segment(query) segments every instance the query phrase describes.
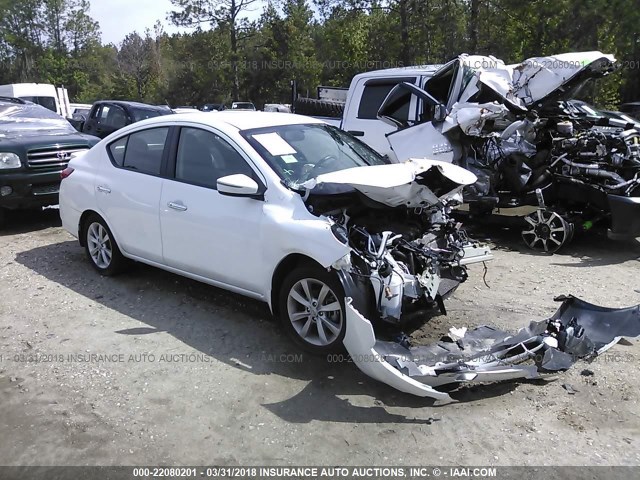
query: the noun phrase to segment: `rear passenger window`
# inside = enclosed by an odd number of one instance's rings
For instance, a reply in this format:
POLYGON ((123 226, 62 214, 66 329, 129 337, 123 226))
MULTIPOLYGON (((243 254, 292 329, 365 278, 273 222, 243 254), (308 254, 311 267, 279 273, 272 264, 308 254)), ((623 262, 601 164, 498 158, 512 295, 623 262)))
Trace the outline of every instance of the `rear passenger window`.
POLYGON ((149 174, 156 175, 160 174, 162 158, 169 127, 150 129, 134 133, 130 135, 127 143, 124 160, 123 167, 129 169, 149 174))
POLYGON ((122 167, 124 162, 125 150, 128 138, 129 137, 124 137, 108 145, 111 158, 113 162, 116 166, 122 167))

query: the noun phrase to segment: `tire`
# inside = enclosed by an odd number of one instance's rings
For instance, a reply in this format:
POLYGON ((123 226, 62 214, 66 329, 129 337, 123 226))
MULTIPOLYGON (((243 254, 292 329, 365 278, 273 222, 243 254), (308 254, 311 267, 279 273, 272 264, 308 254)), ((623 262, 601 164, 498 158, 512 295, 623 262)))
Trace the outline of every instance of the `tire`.
POLYGON ((92 265, 101 275, 110 276, 115 275, 123 271, 126 267, 128 263, 127 259, 123 256, 114 238, 112 233, 104 220, 96 214, 92 214, 85 220, 83 228, 83 237, 85 245, 85 250, 87 257, 92 265))
POLYGON ((0 207, 0 229, 2 229, 4 227, 6 218, 6 212, 4 208, 0 207))
POLYGON ((336 275, 326 271, 319 267, 305 266, 294 269, 284 280, 278 298, 279 315, 285 331, 300 348, 309 353, 320 355, 339 352, 343 351, 343 341, 346 330, 346 320, 344 300, 344 290, 336 275))
POLYGON ((344 104, 340 102, 329 101, 310 98, 301 97, 296 99, 294 105, 296 114, 311 116, 317 116, 341 118, 343 116, 344 108, 344 104))

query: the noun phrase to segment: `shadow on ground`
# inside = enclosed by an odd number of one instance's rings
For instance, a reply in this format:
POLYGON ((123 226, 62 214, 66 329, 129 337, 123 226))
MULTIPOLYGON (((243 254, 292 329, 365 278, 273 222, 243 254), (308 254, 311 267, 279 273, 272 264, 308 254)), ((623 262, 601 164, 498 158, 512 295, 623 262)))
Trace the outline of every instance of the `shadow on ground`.
POLYGON ((6 211, 5 225, 0 228, 0 237, 39 231, 44 229, 61 225, 61 222, 58 207, 51 208, 11 211, 6 211))
MULTIPOLYGON (((433 418, 421 419, 388 412, 387 407, 403 407, 416 408, 434 406, 433 400, 420 398, 399 392, 362 374, 345 354, 327 358, 301 354, 285 335, 271 315, 266 304, 138 263, 128 273, 112 278, 99 276, 91 267, 82 250, 74 240, 37 248, 19 253, 16 261, 44 277, 102 305, 146 324, 148 326, 114 331, 114 335, 145 335, 166 332, 190 347, 236 368, 255 375, 275 375, 308 381, 305 389, 284 401, 263 406, 288 422, 305 423, 313 420, 354 423, 433 423, 433 418), (355 405, 342 396, 366 396, 375 398, 374 406, 364 407, 355 405)), ((506 394, 515 388, 516 383, 501 383, 482 388, 466 386, 450 395, 461 402, 471 402, 506 394)))

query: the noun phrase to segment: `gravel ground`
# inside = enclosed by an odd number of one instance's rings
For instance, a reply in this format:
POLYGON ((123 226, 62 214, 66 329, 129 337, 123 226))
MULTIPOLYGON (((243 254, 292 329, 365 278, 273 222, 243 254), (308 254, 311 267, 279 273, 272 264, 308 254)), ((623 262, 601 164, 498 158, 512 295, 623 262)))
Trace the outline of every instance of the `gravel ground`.
MULTIPOLYGON (((553 382, 514 382, 461 388, 451 394, 459 402, 439 407, 430 400, 404 395, 361 374, 353 364, 308 357, 295 350, 263 304, 140 264, 117 278, 102 278, 92 270, 77 242, 61 228, 55 209, 14 219, 14 224, 0 233, 0 424, 4 438, 0 445, 0 465, 275 464, 306 465, 640 465, 639 346, 637 339, 617 345, 592 364, 580 362, 553 382), (561 385, 571 385, 573 394, 561 385)), ((495 260, 490 263, 484 286, 482 266, 472 266, 469 279, 448 302, 449 316, 438 316, 412 335, 418 339, 446 332, 450 326, 469 327, 485 323, 514 331, 532 320, 545 318, 555 311, 554 295, 569 293, 606 306, 625 306, 640 303, 640 244, 615 242, 596 236, 576 240, 566 253, 549 256, 532 254, 520 246, 517 235, 493 230, 495 260)))

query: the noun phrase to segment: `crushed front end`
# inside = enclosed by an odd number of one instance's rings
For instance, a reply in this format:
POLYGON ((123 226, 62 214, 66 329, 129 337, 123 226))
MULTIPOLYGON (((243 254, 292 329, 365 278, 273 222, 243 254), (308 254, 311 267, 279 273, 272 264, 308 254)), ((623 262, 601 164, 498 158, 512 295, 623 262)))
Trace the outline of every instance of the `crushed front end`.
POLYGON ((398 326, 423 317, 435 307, 446 313, 444 301, 467 277, 467 265, 493 259, 491 252, 487 246, 469 239, 460 224, 451 217, 452 208, 460 203, 462 187, 475 181, 475 176, 457 166, 434 161, 413 159, 405 163, 368 167, 364 170, 342 171, 316 179, 307 185, 310 189, 306 202, 309 209, 326 217, 336 238, 351 248, 348 261, 342 261, 333 266, 348 275, 366 300, 359 306, 377 324, 398 326))

